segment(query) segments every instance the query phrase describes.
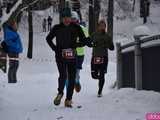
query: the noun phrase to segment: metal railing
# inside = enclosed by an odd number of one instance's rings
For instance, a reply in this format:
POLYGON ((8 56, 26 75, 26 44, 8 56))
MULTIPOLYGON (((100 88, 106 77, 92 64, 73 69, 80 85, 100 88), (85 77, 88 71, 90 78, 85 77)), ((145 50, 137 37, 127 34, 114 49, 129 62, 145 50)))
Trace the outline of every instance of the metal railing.
POLYGON ((134 36, 135 41, 121 46, 121 44, 120 43, 116 43, 117 53, 117 85, 118 89, 121 88, 122 88, 123 80, 121 79, 123 79, 122 75, 123 70, 123 66, 122 61, 123 61, 122 56, 124 53, 123 54, 122 50, 128 49, 126 48, 134 47, 134 66, 135 70, 134 74, 135 78, 135 87, 137 90, 141 90, 142 88, 142 53, 143 55, 142 50, 142 45, 143 43, 147 43, 151 41, 158 40, 160 40, 160 35, 155 35, 147 37, 144 35, 140 35, 142 36, 134 36))

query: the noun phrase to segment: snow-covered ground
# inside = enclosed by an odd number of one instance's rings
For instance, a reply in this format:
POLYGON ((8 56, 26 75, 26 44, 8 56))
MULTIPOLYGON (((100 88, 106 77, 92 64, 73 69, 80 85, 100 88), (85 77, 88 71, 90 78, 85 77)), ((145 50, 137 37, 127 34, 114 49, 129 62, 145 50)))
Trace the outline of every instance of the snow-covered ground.
MULTIPOLYGON (((36 21, 42 21, 42 16, 48 17, 49 10, 47 13, 39 12, 34 14, 40 16, 39 19, 35 18, 34 28, 35 28, 34 40, 33 59, 29 60, 26 58, 28 34, 27 36, 27 25, 24 20, 20 26, 20 33, 23 40, 24 49, 24 53, 21 55, 20 66, 18 73, 18 84, 7 84, 7 75, 4 75, 0 70, 0 120, 145 120, 145 117, 148 112, 160 112, 160 94, 156 92, 152 91, 138 91, 134 89, 130 88, 126 88, 118 90, 114 89, 111 89, 111 87, 114 83, 116 79, 116 67, 115 52, 110 52, 109 57, 110 59, 108 69, 108 73, 106 76, 106 81, 104 89, 102 98, 97 98, 97 93, 98 81, 92 79, 90 73, 90 69, 91 49, 86 47, 86 55, 85 60, 81 74, 81 78, 82 90, 80 93, 74 93, 73 102, 73 108, 71 109, 64 107, 64 98, 60 106, 53 106, 53 98, 57 95, 58 74, 56 64, 55 65, 54 52, 47 46, 45 38, 48 33, 42 33, 40 23, 36 21), (81 104, 82 108, 76 108, 81 104)), ((127 42, 130 37, 132 33, 133 28, 139 25, 141 21, 139 19, 136 21, 132 21, 128 19, 124 21, 116 21, 115 26, 115 34, 114 41, 127 42)), ((158 25, 160 25, 158 20, 160 17, 157 16, 158 12, 156 10, 154 14, 157 18, 153 19, 157 25, 156 26, 152 26, 152 23, 148 23, 152 30, 156 31, 160 28, 158 25)), ((54 22, 56 23, 58 19, 58 15, 54 15, 54 22)))

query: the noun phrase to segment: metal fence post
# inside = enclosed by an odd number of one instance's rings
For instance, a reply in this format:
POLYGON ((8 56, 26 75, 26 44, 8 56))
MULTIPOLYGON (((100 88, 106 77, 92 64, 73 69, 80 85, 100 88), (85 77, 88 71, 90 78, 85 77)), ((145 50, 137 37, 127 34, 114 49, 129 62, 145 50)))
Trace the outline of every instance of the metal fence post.
POLYGON ((141 45, 140 36, 134 36, 135 42, 135 50, 134 54, 135 58, 135 86, 137 90, 142 90, 142 56, 141 45))
POLYGON ((121 44, 120 43, 116 43, 116 48, 117 48, 116 52, 117 58, 117 85, 118 89, 122 88, 122 57, 121 48, 121 44))

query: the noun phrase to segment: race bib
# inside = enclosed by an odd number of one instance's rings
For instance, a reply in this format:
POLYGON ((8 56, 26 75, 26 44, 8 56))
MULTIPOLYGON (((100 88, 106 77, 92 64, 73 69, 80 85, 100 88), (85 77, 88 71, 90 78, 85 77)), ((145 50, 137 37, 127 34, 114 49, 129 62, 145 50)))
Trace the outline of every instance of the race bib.
POLYGON ((62 52, 62 57, 66 59, 74 59, 75 57, 75 53, 73 49, 63 49, 62 52))
POLYGON ((103 64, 104 62, 104 58, 102 57, 94 57, 94 64, 103 64))

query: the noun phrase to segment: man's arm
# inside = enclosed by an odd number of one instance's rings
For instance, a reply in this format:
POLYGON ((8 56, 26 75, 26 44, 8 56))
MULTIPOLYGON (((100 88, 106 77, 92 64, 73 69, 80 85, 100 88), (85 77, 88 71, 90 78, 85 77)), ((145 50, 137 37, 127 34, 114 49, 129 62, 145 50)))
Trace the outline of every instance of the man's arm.
POLYGON ((56 36, 55 31, 56 33, 56 27, 54 26, 51 30, 49 34, 47 35, 46 40, 48 44, 53 51, 56 51, 56 45, 52 42, 54 41, 52 41, 55 36, 56 36))

